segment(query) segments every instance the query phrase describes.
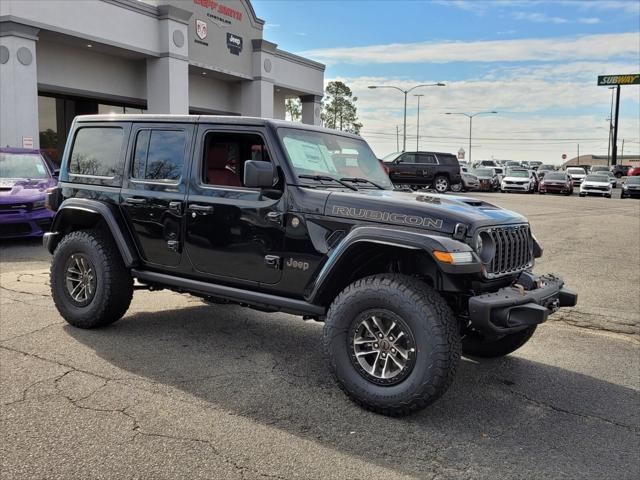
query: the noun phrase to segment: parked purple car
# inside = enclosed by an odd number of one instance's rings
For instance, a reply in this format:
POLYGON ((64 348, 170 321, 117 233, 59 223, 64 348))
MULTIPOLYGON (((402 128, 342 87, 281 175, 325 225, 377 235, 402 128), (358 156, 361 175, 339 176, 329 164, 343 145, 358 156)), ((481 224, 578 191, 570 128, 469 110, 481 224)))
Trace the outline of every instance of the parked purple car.
POLYGON ((45 208, 45 198, 47 189, 57 184, 56 172, 50 162, 37 150, 14 148, 0 148, 0 238, 29 237, 41 236, 50 227, 54 212, 45 208))

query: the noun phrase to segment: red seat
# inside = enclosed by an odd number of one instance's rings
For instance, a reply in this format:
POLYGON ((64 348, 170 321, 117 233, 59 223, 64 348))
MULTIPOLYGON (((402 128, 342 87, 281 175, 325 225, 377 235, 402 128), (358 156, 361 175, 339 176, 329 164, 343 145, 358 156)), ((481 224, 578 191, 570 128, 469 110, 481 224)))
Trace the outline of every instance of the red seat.
POLYGON ((227 145, 214 145, 209 148, 207 163, 207 179, 209 184, 241 187, 242 183, 236 174, 227 168, 229 162, 227 145))

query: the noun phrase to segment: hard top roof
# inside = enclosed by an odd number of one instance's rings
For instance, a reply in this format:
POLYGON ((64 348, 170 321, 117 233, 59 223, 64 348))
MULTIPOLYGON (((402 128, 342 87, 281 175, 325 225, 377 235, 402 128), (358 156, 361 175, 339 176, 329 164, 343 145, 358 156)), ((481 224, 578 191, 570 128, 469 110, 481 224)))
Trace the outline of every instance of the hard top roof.
POLYGON ((150 114, 103 114, 101 115, 83 115, 75 117, 75 121, 79 123, 116 121, 125 122, 176 123, 206 123, 230 125, 255 126, 271 126, 275 128, 291 128, 325 133, 336 134, 357 139, 362 139, 362 137, 342 131, 296 122, 256 117, 240 116, 198 115, 150 114))

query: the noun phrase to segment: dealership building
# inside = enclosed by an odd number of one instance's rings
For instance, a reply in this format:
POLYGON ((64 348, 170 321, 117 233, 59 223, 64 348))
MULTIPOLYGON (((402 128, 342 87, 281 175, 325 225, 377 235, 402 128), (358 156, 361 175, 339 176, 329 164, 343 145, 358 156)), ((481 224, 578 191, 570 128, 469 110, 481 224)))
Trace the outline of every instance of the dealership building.
POLYGON ((285 99, 300 98, 302 105, 302 122, 312 124, 320 124, 320 101, 323 93, 324 65, 279 49, 276 44, 263 39, 264 21, 257 17, 250 2, 244 0, 1 0, 0 8, 0 146, 43 148, 55 160, 59 160, 72 120, 76 115, 102 113, 137 113, 243 115, 285 119, 285 99))

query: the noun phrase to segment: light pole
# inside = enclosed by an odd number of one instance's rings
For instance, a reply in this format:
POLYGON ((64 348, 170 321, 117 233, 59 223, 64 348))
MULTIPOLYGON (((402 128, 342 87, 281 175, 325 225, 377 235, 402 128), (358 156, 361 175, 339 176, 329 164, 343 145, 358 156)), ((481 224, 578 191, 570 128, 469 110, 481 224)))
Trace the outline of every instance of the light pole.
POLYGON ((471 165, 472 159, 471 151, 472 149, 472 121, 475 116, 489 114, 497 114, 497 111, 486 111, 484 112, 467 113, 463 112, 446 112, 445 115, 463 115, 469 118, 469 145, 468 152, 469 156, 468 159, 469 165, 471 165))
POLYGON ((414 94, 414 97, 417 97, 418 102, 417 107, 417 128, 416 133, 417 131, 416 147, 416 151, 419 151, 419 136, 420 116, 420 99, 425 95, 421 94, 414 94))
POLYGON ((404 116, 403 139, 403 147, 402 151, 406 151, 406 125, 407 103, 407 95, 412 91, 418 88, 435 86, 442 87, 447 85, 443 83, 440 82, 432 84, 422 84, 414 86, 412 88, 405 90, 397 86, 385 85, 380 86, 374 85, 367 86, 370 89, 385 88, 389 88, 397 90, 404 94, 404 116))
POLYGON ((609 87, 610 90, 612 90, 611 102, 610 115, 608 119, 609 121, 609 135, 608 146, 607 165, 610 165, 611 155, 611 137, 613 126, 613 108, 615 88, 617 87, 609 87))

